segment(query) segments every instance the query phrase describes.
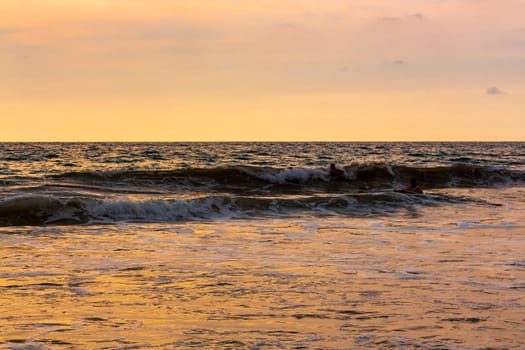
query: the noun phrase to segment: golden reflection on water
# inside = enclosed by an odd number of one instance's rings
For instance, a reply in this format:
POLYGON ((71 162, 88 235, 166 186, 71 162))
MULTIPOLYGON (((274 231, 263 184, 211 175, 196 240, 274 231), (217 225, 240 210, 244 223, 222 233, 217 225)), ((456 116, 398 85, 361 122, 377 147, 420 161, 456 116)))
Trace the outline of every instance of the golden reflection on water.
POLYGON ((307 220, 238 221, 203 223, 61 227, 20 230, 16 235, 2 230, 2 267, 0 282, 0 344, 7 348, 26 344, 44 349, 187 348, 197 347, 216 348, 432 348, 524 347, 525 275, 521 230, 490 228, 461 229, 451 226, 437 231, 414 219, 409 223, 392 219, 388 223, 367 219, 317 219, 307 220))

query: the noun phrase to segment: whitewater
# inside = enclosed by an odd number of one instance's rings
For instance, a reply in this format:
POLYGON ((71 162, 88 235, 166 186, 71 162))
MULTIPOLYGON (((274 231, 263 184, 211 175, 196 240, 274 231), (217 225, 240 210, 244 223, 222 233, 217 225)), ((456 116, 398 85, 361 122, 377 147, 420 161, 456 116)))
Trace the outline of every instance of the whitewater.
POLYGON ((307 348, 340 349, 400 348, 407 349, 516 349, 525 348, 525 143, 311 143, 0 143, 0 247, 2 260, 0 274, 0 347, 11 349, 182 349, 201 348, 260 349, 307 348), (411 177, 424 189, 424 194, 402 194, 394 191, 406 187, 411 177), (328 166, 333 162, 346 173, 342 178, 331 177, 328 166))

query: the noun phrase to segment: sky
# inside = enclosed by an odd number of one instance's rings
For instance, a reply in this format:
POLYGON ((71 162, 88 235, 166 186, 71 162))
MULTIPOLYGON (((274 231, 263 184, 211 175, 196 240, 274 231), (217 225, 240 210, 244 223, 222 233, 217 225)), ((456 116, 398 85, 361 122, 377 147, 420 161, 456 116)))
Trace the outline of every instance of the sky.
POLYGON ((141 0, 0 0, 0 141, 442 141, 524 141, 525 134, 525 0, 141 0))

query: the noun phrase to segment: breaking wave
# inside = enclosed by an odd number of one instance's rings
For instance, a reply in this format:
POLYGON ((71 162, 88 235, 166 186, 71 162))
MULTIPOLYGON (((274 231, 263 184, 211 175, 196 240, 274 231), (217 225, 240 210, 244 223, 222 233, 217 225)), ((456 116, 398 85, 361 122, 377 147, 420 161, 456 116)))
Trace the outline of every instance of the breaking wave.
POLYGON ((415 177, 424 188, 486 187, 508 185, 517 185, 525 183, 525 172, 520 170, 510 170, 503 168, 486 167, 468 164, 460 164, 425 168, 421 167, 400 166, 377 163, 355 164, 344 167, 346 175, 334 181, 326 169, 302 168, 292 168, 288 169, 278 168, 241 166, 210 168, 196 168, 161 171, 152 170, 142 171, 77 172, 54 175, 55 179, 70 180, 81 182, 108 182, 116 184, 124 183, 156 186, 154 185, 177 186, 190 190, 202 188, 219 190, 232 190, 236 188, 242 191, 253 190, 269 185, 282 190, 284 185, 311 185, 313 190, 325 190, 327 185, 337 185, 343 189, 381 189, 392 188, 393 185, 406 184, 408 178, 415 177))
POLYGON ((2 196, 0 200, 0 226, 93 224, 127 222, 171 222, 236 218, 263 218, 277 216, 308 216, 331 215, 353 216, 386 215, 403 210, 409 210, 423 206, 439 206, 475 200, 439 194, 432 194, 432 189, 513 186, 522 186, 525 182, 524 171, 464 164, 424 168, 377 163, 351 164, 344 168, 345 174, 335 179, 331 177, 327 169, 311 168, 283 168, 238 166, 209 168, 191 168, 165 171, 149 170, 136 171, 74 172, 50 176, 39 180, 32 179, 26 180, 4 181, 2 196), (425 191, 424 195, 403 195, 392 191, 406 186, 410 177, 415 177, 425 191))
POLYGON ((122 222, 171 222, 241 218, 256 218, 300 216, 334 216, 363 217, 379 215, 387 215, 403 210, 410 210, 423 206, 437 206, 455 203, 473 201, 473 199, 441 195, 405 195, 392 192, 380 192, 376 193, 361 193, 341 195, 287 196, 276 197, 211 195, 189 199, 158 199, 142 200, 120 199, 99 199, 84 197, 73 197, 61 198, 49 195, 14 196, 0 201, 0 226, 32 226, 51 225, 110 224, 122 222))

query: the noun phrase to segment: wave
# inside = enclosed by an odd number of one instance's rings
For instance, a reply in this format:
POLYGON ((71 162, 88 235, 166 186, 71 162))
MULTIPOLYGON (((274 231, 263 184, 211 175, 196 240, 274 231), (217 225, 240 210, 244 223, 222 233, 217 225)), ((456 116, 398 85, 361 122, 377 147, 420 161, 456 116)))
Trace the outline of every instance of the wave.
POLYGON ((172 170, 160 170, 88 172, 72 172, 50 176, 43 181, 32 179, 3 179, 0 203, 0 226, 84 224, 126 222, 171 222, 193 220, 208 220, 232 218, 252 218, 272 216, 336 215, 351 216, 384 215, 401 210, 409 210, 418 206, 454 204, 464 199, 432 194, 432 189, 510 186, 522 186, 525 182, 525 172, 521 170, 478 166, 466 164, 434 167, 414 167, 376 163, 357 163, 344 167, 345 175, 334 180, 326 169, 312 168, 282 168, 237 166, 213 168, 192 168, 172 170), (405 186, 410 177, 415 177, 427 194, 406 196, 391 191, 405 186))
POLYGON ((193 200, 151 200, 137 201, 122 199, 113 199, 105 200, 89 198, 59 198, 52 196, 34 195, 12 197, 0 201, 0 226, 26 226, 83 224, 96 223, 110 223, 136 221, 152 222, 163 221, 173 221, 197 219, 212 219, 216 217, 225 217, 228 213, 228 205, 226 198, 212 197, 193 200))
POLYGON ((402 165, 392 165, 380 163, 366 163, 344 166, 345 175, 336 179, 331 178, 327 169, 304 168, 294 168, 286 169, 280 168, 241 166, 210 168, 193 168, 173 170, 157 170, 90 172, 73 172, 52 176, 56 179, 92 183, 129 184, 145 186, 156 186, 175 187, 188 190, 208 190, 242 192, 246 191, 279 192, 297 192, 297 186, 309 187, 312 192, 337 190, 344 191, 351 190, 390 189, 394 186, 401 186, 407 184, 410 177, 416 178, 422 187, 429 188, 482 187, 513 185, 522 185, 525 181, 525 172, 521 170, 511 170, 503 168, 487 167, 469 164, 457 164, 449 166, 425 167, 413 167, 402 165))
POLYGON ((70 197, 60 197, 49 195, 31 195, 10 197, 0 201, 0 226, 38 226, 53 225, 110 224, 122 222, 173 222, 199 220, 210 220, 240 218, 254 218, 302 216, 320 216, 331 215, 351 217, 363 217, 377 215, 387 215, 403 210, 411 210, 423 206, 438 206, 464 202, 480 201, 468 198, 439 195, 405 195, 392 192, 377 192, 375 193, 359 193, 342 195, 286 196, 248 196, 210 195, 188 199, 154 199, 144 200, 122 199, 104 199, 78 196, 70 197))

